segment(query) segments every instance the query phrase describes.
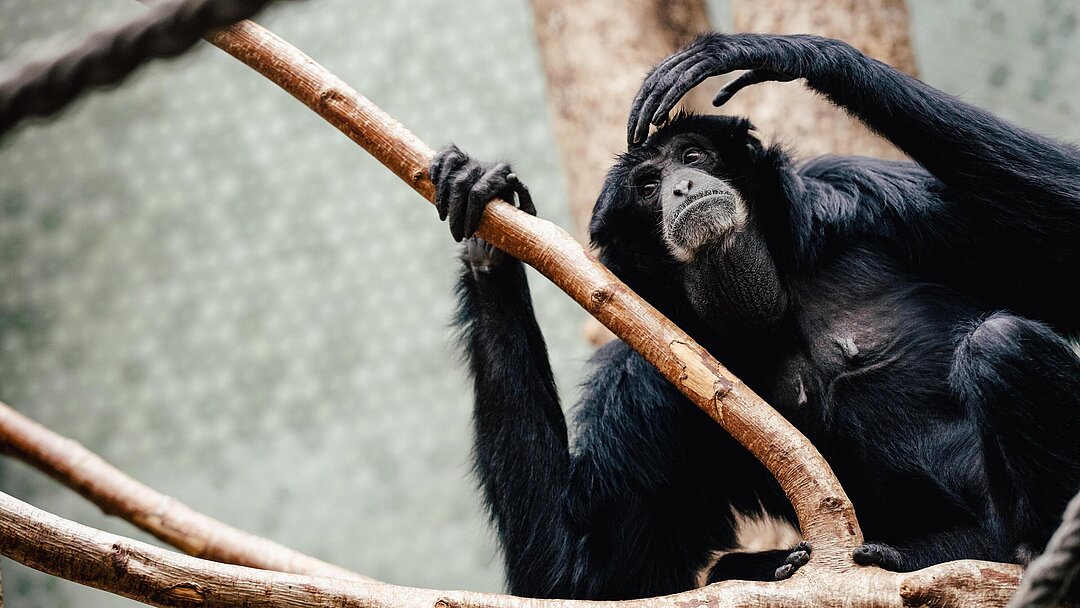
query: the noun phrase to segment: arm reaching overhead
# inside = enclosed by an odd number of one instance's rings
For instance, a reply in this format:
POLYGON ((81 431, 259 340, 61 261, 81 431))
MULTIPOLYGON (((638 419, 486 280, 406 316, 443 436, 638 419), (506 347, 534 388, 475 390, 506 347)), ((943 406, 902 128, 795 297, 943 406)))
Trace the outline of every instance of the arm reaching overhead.
POLYGON ((934 176, 919 197, 937 202, 914 212, 903 211, 908 200, 886 201, 912 222, 907 231, 922 240, 926 268, 940 268, 940 280, 1005 307, 1015 307, 1064 329, 1076 329, 1075 305, 1059 291, 1080 278, 1080 155, 1075 148, 1020 128, 869 57, 842 41, 808 35, 708 34, 662 62, 649 74, 634 102, 628 124, 628 141, 633 145, 647 137, 650 124, 663 125, 671 109, 686 92, 706 78, 738 70, 750 70, 721 88, 714 103, 721 105, 742 88, 764 81, 800 79, 891 141, 934 176))

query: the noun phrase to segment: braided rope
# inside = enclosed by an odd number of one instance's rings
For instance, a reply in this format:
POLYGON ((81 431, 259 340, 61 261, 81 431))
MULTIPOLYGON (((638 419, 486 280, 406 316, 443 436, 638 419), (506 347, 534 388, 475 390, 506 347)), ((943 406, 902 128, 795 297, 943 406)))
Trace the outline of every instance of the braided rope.
POLYGON ((189 49, 206 33, 252 16, 274 0, 171 0, 153 5, 145 14, 120 24, 108 26, 92 32, 75 45, 50 57, 20 61, 21 65, 0 65, 0 74, 10 74, 0 82, 0 137, 25 118, 33 116, 48 116, 61 110, 87 88, 120 83, 140 65, 149 59, 176 56, 189 49))
POLYGON ((1080 601, 1079 597, 1068 597, 1070 590, 1077 582, 1077 577, 1080 572, 1080 493, 1070 501, 1065 512, 1062 523, 1050 540, 1044 553, 1030 564, 1027 569, 1020 587, 1006 608, 1049 608, 1065 604, 1072 605, 1080 601))

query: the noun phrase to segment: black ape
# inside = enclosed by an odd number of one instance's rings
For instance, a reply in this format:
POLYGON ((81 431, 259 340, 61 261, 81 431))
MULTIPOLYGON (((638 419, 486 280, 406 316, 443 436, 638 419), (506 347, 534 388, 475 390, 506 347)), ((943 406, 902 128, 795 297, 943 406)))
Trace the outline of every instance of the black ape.
MULTIPOLYGON (((683 116, 628 153, 611 169, 589 229, 606 265, 693 336, 809 436, 833 467, 853 501, 869 543, 855 552, 856 561, 904 571, 960 557, 1022 562, 1043 547, 1069 497, 1080 487, 1080 361, 1061 336, 1079 329, 1075 302, 1066 295, 1080 278, 1080 155, 1074 149, 1019 129, 831 40, 804 36, 712 35, 667 60, 650 75, 630 117, 630 136, 640 141, 650 121, 661 122, 683 92, 706 76, 746 67, 759 67, 721 92, 721 98, 754 81, 801 78, 904 149, 919 165, 862 158, 820 157, 796 168, 779 149, 761 147, 744 119, 683 116)), ((624 344, 616 342, 598 352, 576 414, 574 444, 570 444, 521 264, 473 237, 466 246, 458 315, 475 385, 476 467, 502 542, 511 593, 533 596, 615 598, 657 595, 691 588, 713 551, 734 548, 734 513, 765 512, 792 520, 790 507, 767 472, 624 344)), ((527 192, 506 165, 480 165, 452 147, 439 154, 432 166, 439 207, 459 239, 473 233, 484 202, 495 195, 532 206, 527 192)), ((768 577, 787 552, 722 557, 709 578, 768 577)))

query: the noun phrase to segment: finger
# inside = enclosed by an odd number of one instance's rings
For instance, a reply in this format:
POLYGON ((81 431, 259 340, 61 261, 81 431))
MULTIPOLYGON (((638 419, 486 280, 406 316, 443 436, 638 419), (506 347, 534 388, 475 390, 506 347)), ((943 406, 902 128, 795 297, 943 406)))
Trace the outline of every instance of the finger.
POLYGON ((695 65, 699 60, 698 53, 686 54, 683 60, 671 66, 654 84, 650 90, 639 112, 635 129, 635 139, 642 142, 647 139, 651 122, 656 113, 665 92, 669 91, 675 84, 683 72, 691 66, 695 65))
POLYGON ((435 182, 436 190, 436 205, 440 220, 446 220, 448 215, 453 182, 455 175, 468 161, 468 157, 459 151, 455 154, 447 154, 437 168, 438 178, 435 182))
POLYGON ((471 187, 482 173, 483 169, 479 164, 471 164, 454 179, 452 184, 449 198, 448 215, 451 233, 454 239, 459 242, 465 238, 464 226, 465 218, 471 187))
POLYGON ((531 215, 536 216, 536 209, 530 192, 526 185, 522 183, 515 173, 511 173, 507 175, 507 181, 513 190, 517 194, 518 200, 518 205, 521 210, 531 215))
POLYGON ((771 70, 759 69, 754 69, 746 72, 722 86, 715 96, 712 103, 714 107, 719 107, 723 105, 733 97, 737 92, 746 87, 765 82, 772 81, 787 81, 793 79, 771 70))
POLYGON ((698 62, 688 65, 676 76, 671 85, 665 89, 651 117, 650 122, 655 125, 660 126, 665 122, 670 112, 678 102, 683 97, 695 86, 714 74, 715 62, 708 58, 702 58, 698 62))
POLYGON ((790 564, 784 564, 775 570, 774 576, 775 580, 785 580, 791 577, 794 572, 795 572, 795 568, 790 564))
POLYGON ((627 136, 629 145, 642 142, 648 135, 647 121, 643 121, 646 126, 644 134, 641 132, 642 118, 651 115, 642 111, 645 103, 653 96, 653 92, 666 75, 684 61, 700 52, 698 43, 695 43, 669 56, 659 64, 648 74, 632 104, 630 113, 628 117, 627 136))
POLYGON ((505 163, 499 163, 488 169, 472 187, 469 192, 467 206, 463 223, 463 232, 465 236, 472 236, 476 231, 488 202, 508 186, 506 177, 510 172, 510 167, 505 163))
POLYGON ((796 568, 803 566, 809 562, 810 556, 808 552, 800 550, 797 550, 788 555, 784 563, 791 565, 796 568))
POLYGON ((432 182, 437 182, 447 161, 453 157, 463 155, 457 145, 451 144, 450 145, 436 153, 431 162, 429 169, 429 176, 432 182))

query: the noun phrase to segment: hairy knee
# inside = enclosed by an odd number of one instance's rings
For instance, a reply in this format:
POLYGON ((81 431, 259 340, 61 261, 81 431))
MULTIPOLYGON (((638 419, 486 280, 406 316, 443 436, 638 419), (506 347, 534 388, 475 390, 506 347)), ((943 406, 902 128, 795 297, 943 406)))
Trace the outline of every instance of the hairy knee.
POLYGON ((1080 368, 1080 361, 1064 339, 1043 323, 1004 312, 995 312, 967 328, 957 342, 949 380, 954 390, 964 395, 998 389, 1017 390, 1032 383, 1042 384, 1063 375, 1070 375, 1080 368))
POLYGON ((1046 324, 1007 313, 999 311, 981 319, 970 327, 962 336, 956 348, 956 363, 972 362, 983 360, 990 362, 1005 363, 1014 358, 1025 359, 1032 356, 1039 356, 1044 347, 1061 340, 1046 324))

